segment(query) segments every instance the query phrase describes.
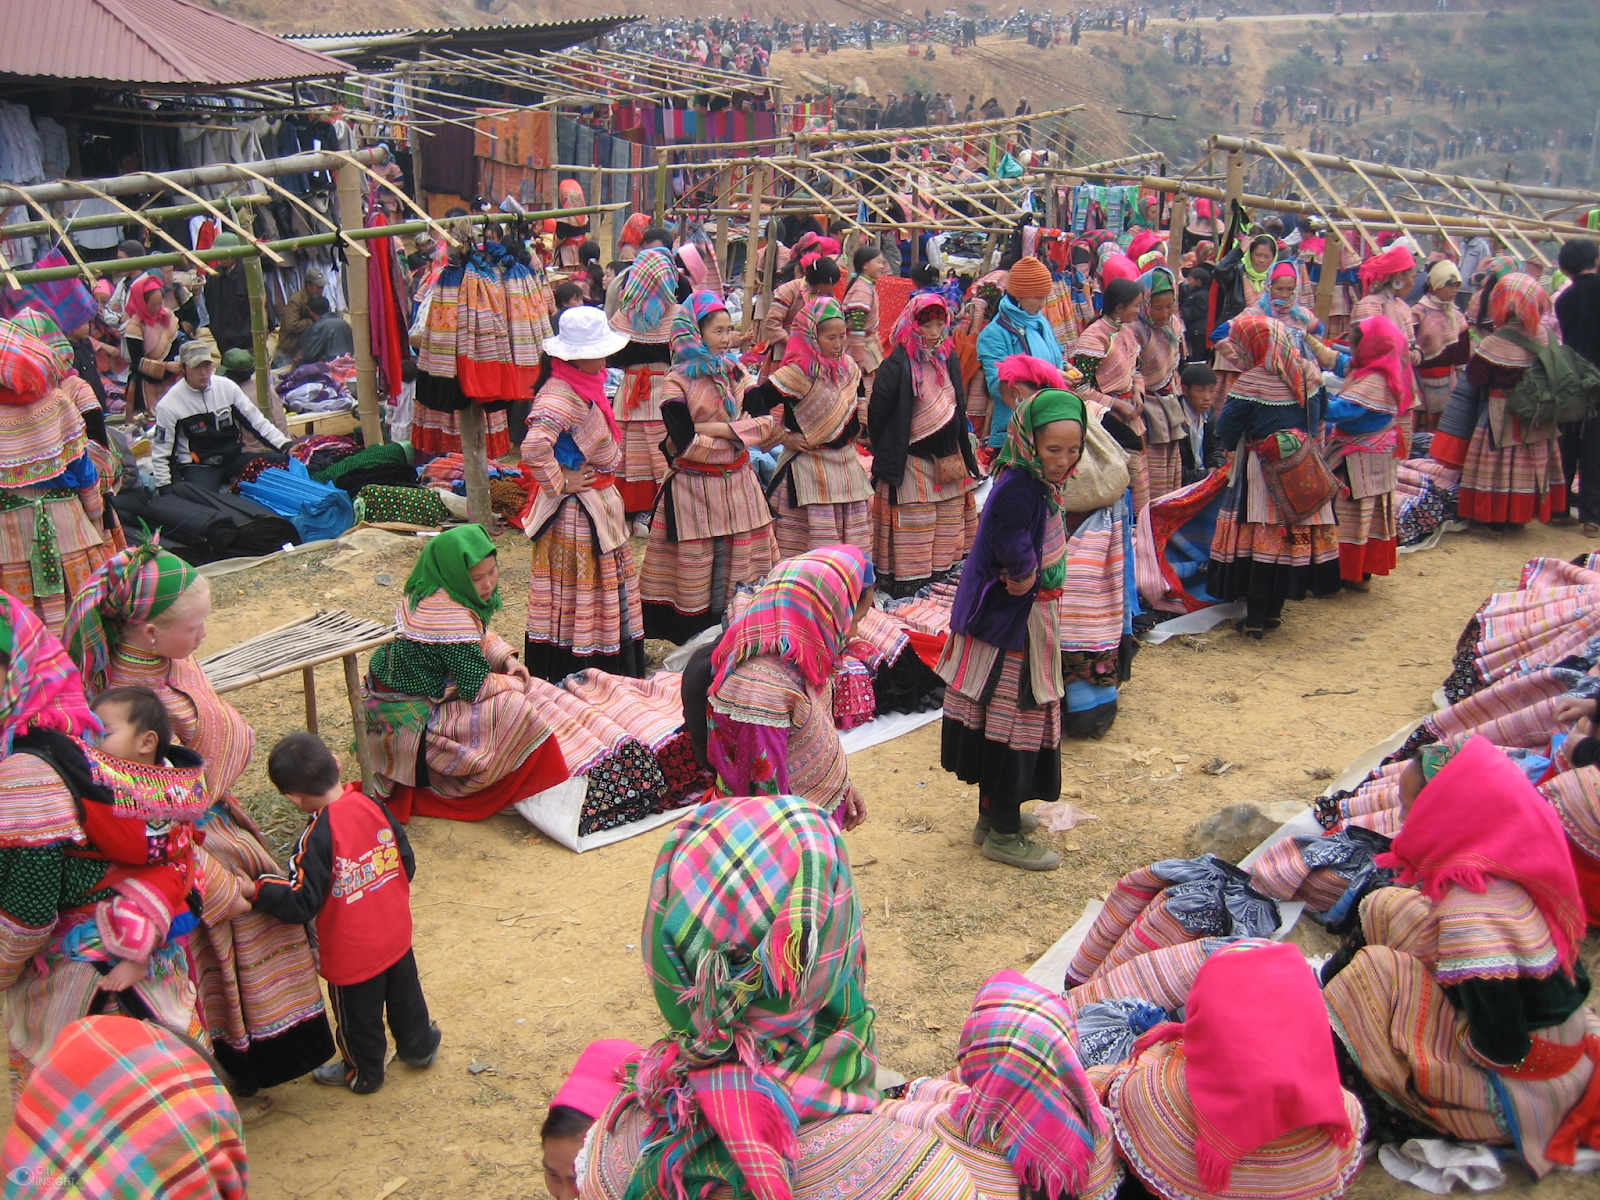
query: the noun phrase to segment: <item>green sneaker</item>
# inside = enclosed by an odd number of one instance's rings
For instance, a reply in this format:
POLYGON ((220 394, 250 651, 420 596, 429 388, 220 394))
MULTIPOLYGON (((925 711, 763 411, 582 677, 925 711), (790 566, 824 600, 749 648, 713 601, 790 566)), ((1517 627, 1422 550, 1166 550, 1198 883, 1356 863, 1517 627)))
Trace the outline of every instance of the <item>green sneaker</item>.
MULTIPOLYGON (((991 825, 988 817, 980 814, 975 826, 973 836, 973 844, 981 847, 991 830, 991 825)), ((1020 814, 1020 833, 1027 834, 1037 831, 1039 825, 1038 818, 1032 814, 1024 812, 1020 814)))
POLYGON ((1032 841, 1020 833, 1011 835, 999 834, 991 831, 984 841, 981 850, 986 859, 1028 871, 1049 871, 1057 869, 1060 864, 1060 857, 1058 853, 1032 841))

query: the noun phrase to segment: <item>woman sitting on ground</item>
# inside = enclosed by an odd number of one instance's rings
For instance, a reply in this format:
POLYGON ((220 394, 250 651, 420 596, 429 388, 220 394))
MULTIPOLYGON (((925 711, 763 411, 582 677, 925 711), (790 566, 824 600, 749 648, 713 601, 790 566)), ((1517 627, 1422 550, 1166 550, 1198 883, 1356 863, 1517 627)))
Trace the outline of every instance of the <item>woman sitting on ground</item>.
POLYGON ((415 814, 461 820, 482 820, 569 777, 560 748, 529 690, 529 672, 508 643, 487 626, 502 606, 495 546, 479 524, 452 528, 430 540, 407 579, 404 598, 396 610, 396 641, 373 652, 367 682, 367 736, 372 749, 378 792, 403 822, 415 814))
POLYGON ((782 562, 773 570, 749 609, 723 634, 712 656, 713 677, 708 696, 708 757, 725 795, 794 794, 806 797, 851 831, 865 819, 865 802, 852 784, 834 720, 833 668, 873 600, 873 568, 859 548, 837 544, 782 562))
POLYGON ((1440 1137, 1515 1147, 1536 1180, 1559 1164, 1572 1165, 1578 1145, 1600 1148, 1600 1017, 1585 1006, 1591 984, 1577 953, 1585 932, 1584 910, 1561 821, 1515 762, 1476 734, 1457 749, 1451 742, 1426 746, 1401 775, 1403 826, 1377 865, 1397 868, 1400 885, 1370 893, 1360 904, 1361 927, 1324 969, 1325 997, 1346 1057, 1346 1081, 1364 1091, 1370 1116, 1383 1141, 1440 1137))
POLYGON ((92 695, 114 687, 149 687, 165 706, 178 742, 202 758, 210 809, 197 823, 205 838, 195 853, 200 872, 203 907, 199 924, 189 935, 189 951, 199 988, 199 1012, 213 1052, 249 1099, 240 1105, 248 1117, 266 1102, 252 1093, 296 1079, 326 1061, 335 1052, 306 929, 250 910, 243 900, 237 875, 254 878, 279 866, 257 827, 231 792, 250 764, 255 734, 238 711, 221 699, 194 657, 204 640, 212 600, 207 580, 182 560, 151 543, 118 553, 93 577, 68 614, 64 641, 92 695))
POLYGON ((647 1049, 627 1086, 596 1124, 578 1189, 585 1200, 665 1200, 686 1194, 845 1200, 903 1197, 921 1200, 976 1200, 973 1180, 957 1158, 932 1136, 871 1112, 880 1102, 859 905, 840 829, 818 807, 796 796, 715 799, 701 806, 676 825, 655 864, 641 948, 667 1034, 647 1049))

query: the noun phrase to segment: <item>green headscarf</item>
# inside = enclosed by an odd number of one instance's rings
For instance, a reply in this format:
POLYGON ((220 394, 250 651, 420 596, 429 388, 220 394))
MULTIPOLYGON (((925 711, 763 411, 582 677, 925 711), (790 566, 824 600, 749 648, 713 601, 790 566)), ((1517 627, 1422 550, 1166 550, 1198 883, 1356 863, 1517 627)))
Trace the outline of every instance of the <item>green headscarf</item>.
POLYGON ((488 600, 481 599, 470 574, 471 569, 498 551, 482 525, 468 524, 449 529, 430 540, 407 579, 404 593, 413 606, 442 588, 456 602, 479 616, 486 624, 504 605, 498 588, 488 600))
POLYGON ((191 566, 153 541, 120 552, 107 561, 75 596, 66 616, 61 640, 82 673, 87 685, 95 691, 103 689, 110 656, 128 627, 153 621, 174 604, 195 581, 198 572, 191 566))
POLYGON ((1425 782, 1430 781, 1457 753, 1460 747, 1447 742, 1430 744, 1421 748, 1418 757, 1425 782))

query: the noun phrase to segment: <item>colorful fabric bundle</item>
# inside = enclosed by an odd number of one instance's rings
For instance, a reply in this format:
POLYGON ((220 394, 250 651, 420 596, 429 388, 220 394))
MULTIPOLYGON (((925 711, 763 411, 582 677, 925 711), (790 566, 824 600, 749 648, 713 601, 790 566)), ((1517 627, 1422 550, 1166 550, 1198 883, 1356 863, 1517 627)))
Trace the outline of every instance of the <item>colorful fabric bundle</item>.
POLYGON ((73 372, 74 352, 71 343, 52 316, 38 309, 29 307, 23 309, 10 318, 11 323, 33 338, 47 346, 53 353, 60 374, 63 378, 73 372))
POLYGON ((528 395, 532 380, 525 383, 519 376, 512 359, 506 308, 506 293, 498 260, 508 253, 498 243, 490 242, 469 257, 462 280, 458 313, 460 321, 456 346, 458 380, 464 395, 480 400, 521 399, 528 395))
POLYGON ((0 653, 7 667, 7 676, 0 692, 0 757, 11 752, 13 738, 33 728, 44 728, 79 737, 101 732, 101 723, 87 706, 80 669, 32 610, 10 595, 0 592, 0 653))
POLYGON ((162 548, 154 538, 146 544, 119 552, 95 573, 86 588, 77 595, 66 618, 62 641, 93 692, 103 690, 112 646, 119 643, 127 626, 150 622, 172 606, 197 577, 194 568, 162 548))
POLYGON ((794 666, 812 687, 820 687, 833 669, 848 634, 855 608, 865 588, 873 585, 873 567, 861 550, 847 544, 815 550, 780 563, 770 574, 747 612, 731 625, 713 652, 713 694, 734 668, 753 656, 773 654, 794 666))
POLYGON ((877 1104, 871 1009, 864 998, 865 960, 860 914, 841 833, 820 808, 795 796, 714 800, 696 809, 675 827, 656 862, 643 933, 643 952, 657 1002, 671 1033, 646 1051, 634 1075, 632 1097, 648 1116, 648 1139, 627 1193, 634 1200, 675 1200, 725 1184, 756 1200, 790 1200, 799 1122, 870 1110, 877 1104))
POLYGON ((449 521, 449 512, 439 494, 432 488, 366 484, 357 495, 354 507, 357 520, 377 524, 402 524, 437 528, 449 521))
POLYGON ((1094 1089, 1073 1049, 1077 1037, 1073 1020, 1062 999, 1010 970, 994 975, 980 989, 962 1031, 957 1053, 959 1078, 970 1090, 953 1107, 952 1116, 962 1124, 967 1142, 994 1147, 1005 1154, 1020 1184, 1048 1195, 1078 1194, 1094 1156, 1095 1143, 1109 1135, 1109 1127, 1094 1089))
POLYGON ((253 482, 240 482, 239 493, 288 519, 304 541, 337 538, 355 523, 353 504, 349 494, 336 485, 315 482, 299 459, 290 459, 287 468, 269 467, 263 470, 253 482))
POLYGON ((43 1191, 124 1200, 160 1195, 168 1200, 244 1200, 248 1189, 247 1155, 237 1108, 209 1065, 181 1038, 152 1022, 102 1014, 67 1024, 18 1097, 12 1125, 0 1154, 0 1167, 9 1183, 25 1190, 28 1179, 43 1191), (58 1186, 43 1181, 72 1181, 58 1186))

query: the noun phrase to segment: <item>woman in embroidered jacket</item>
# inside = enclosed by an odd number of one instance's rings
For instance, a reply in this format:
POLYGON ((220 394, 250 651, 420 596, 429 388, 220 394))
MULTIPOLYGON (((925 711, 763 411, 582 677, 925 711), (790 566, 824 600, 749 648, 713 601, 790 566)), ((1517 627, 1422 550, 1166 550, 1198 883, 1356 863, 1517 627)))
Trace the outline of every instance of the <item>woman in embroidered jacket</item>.
POLYGON ((1325 415, 1329 424, 1324 457, 1343 485, 1333 498, 1338 527, 1341 581, 1346 588, 1364 592, 1372 575, 1387 575, 1397 563, 1397 528, 1393 493, 1398 484, 1399 426, 1413 407, 1413 374, 1405 357, 1405 338, 1386 316, 1369 316, 1352 323, 1353 358, 1342 393, 1328 402, 1325 415))
POLYGON ((1022 404, 1008 424, 1008 442, 996 460, 1000 472, 980 520, 977 538, 959 584, 951 615, 951 633, 936 670, 946 682, 941 758, 943 768, 979 788, 979 812, 974 837, 986 858, 1028 870, 1053 870, 1060 856, 1024 836, 1038 821, 1019 810, 1030 799, 1055 800, 1060 794, 1063 678, 1058 598, 1066 581, 1066 542, 1061 489, 1079 461, 1087 418, 1084 402, 1070 392, 1046 388, 1022 404))
POLYGON ((891 596, 904 596, 950 574, 964 560, 976 532, 977 514, 973 495, 980 478, 960 387, 961 364, 946 335, 949 313, 942 298, 933 294, 912 297, 895 328, 895 349, 878 369, 869 412, 869 429, 873 450, 873 557, 880 588, 891 596))
POLYGON ((1470 360, 1472 345, 1467 319, 1454 303, 1462 283, 1458 267, 1449 261, 1440 261, 1431 267, 1428 274, 1428 292, 1413 309, 1416 344, 1420 361, 1417 370, 1420 391, 1417 418, 1418 428, 1433 429, 1447 406, 1462 369, 1470 360))
POLYGON ((626 370, 617 394, 616 421, 620 427, 621 460, 616 471, 618 490, 626 513, 647 513, 653 506, 667 467, 659 446, 666 433, 660 414, 663 382, 670 367, 670 325, 677 306, 679 273, 670 247, 652 247, 641 252, 627 273, 615 313, 610 317, 611 328, 629 340, 612 355, 608 365, 626 370))
MULTIPOLYGON (((1362 263, 1358 274, 1364 295, 1352 308, 1350 319, 1352 325, 1374 315, 1386 316, 1401 332, 1404 342, 1403 358, 1408 369, 1414 369, 1421 362, 1422 356, 1416 342, 1415 321, 1411 307, 1406 300, 1415 282, 1417 269, 1415 255, 1405 242, 1397 242, 1381 253, 1371 256, 1362 263)), ((1400 458, 1408 457, 1412 418, 1399 424, 1400 458)))
POLYGON ((743 397, 751 381, 730 350, 733 340, 732 324, 721 299, 709 292, 696 292, 680 307, 673 321, 674 366, 664 386, 663 412, 672 467, 652 522, 641 580, 646 636, 683 643, 722 618, 736 586, 761 579, 778 558, 772 516, 749 456, 750 447, 765 448, 782 438, 783 416, 775 411, 755 418, 744 413, 743 397))
POLYGON ((482 820, 569 777, 562 753, 530 689, 530 674, 511 646, 488 626, 501 607, 495 546, 481 526, 472 524, 453 528, 430 540, 407 579, 403 601, 396 607, 396 640, 372 653, 366 687, 367 731, 379 793, 403 822, 415 813, 458 820, 482 820))
POLYGON ((1182 395, 1178 382, 1185 336, 1183 320, 1178 314, 1176 279, 1171 269, 1157 266, 1139 280, 1143 289, 1139 317, 1132 328, 1140 344, 1139 367, 1143 380, 1145 401, 1144 419, 1149 498, 1155 500, 1183 486, 1183 440, 1189 435, 1182 395))
POLYGON ((1531 426, 1506 410, 1506 398, 1536 357, 1529 344, 1542 345, 1550 335, 1543 327, 1543 318, 1550 306, 1548 295, 1533 277, 1513 270, 1494 284, 1487 305, 1496 330, 1477 344, 1430 444, 1430 457, 1461 470, 1457 510, 1460 517, 1489 524, 1491 528, 1520 525, 1535 519, 1548 522, 1553 515, 1565 513, 1568 507, 1556 426, 1531 426))
POLYGON ((768 343, 768 354, 762 365, 761 378, 766 379, 785 359, 790 331, 797 317, 815 299, 833 297, 841 276, 838 263, 831 255, 838 253, 838 243, 828 238, 807 244, 803 238, 796 248, 798 259, 795 277, 775 288, 761 326, 763 340, 768 343))
POLYGON ((168 908, 148 890, 126 885, 137 871, 124 869, 90 834, 89 809, 143 816, 167 826, 161 841, 193 843, 194 820, 204 814, 204 789, 193 776, 169 779, 171 796, 148 777, 108 790, 93 772, 92 753, 81 739, 100 733, 102 727, 85 702, 81 675, 56 638, 17 599, 0 595, 0 852, 0 989, 4 989, 11 1050, 13 1099, 67 1024, 86 1015, 97 1001, 151 1014, 188 1035, 200 1035, 186 929, 173 926, 168 908), (97 964, 116 971, 119 959, 143 969, 103 977, 97 964))
POLYGON ((189 952, 199 987, 199 1016, 218 1060, 245 1089, 268 1088, 297 1078, 326 1061, 334 1051, 306 930, 244 908, 237 875, 257 876, 278 866, 256 826, 234 798, 231 791, 246 769, 254 748, 254 732, 239 713, 219 697, 193 656, 204 640, 211 595, 206 580, 176 556, 149 544, 117 553, 97 572, 68 614, 64 641, 92 695, 111 687, 146 687, 158 694, 171 720, 176 740, 202 758, 210 807, 197 823, 205 838, 195 853, 200 872, 202 907, 199 924, 190 935, 189 952))
POLYGON ((105 528, 106 490, 91 450, 84 417, 72 398, 82 381, 69 376, 72 360, 70 348, 49 321, 50 339, 35 321, 0 321, 0 390, 7 402, 0 404, 0 588, 23 600, 59 637, 69 604, 115 549, 105 528))
MULTIPOLYGON (((1145 409, 1145 379, 1141 371, 1141 340, 1134 323, 1143 303, 1144 289, 1132 279, 1115 279, 1105 288, 1103 314, 1079 335, 1070 364, 1084 376, 1078 392, 1086 402, 1109 410, 1109 415, 1142 440, 1146 432, 1145 409)), ((1152 496, 1146 452, 1130 453, 1129 465, 1134 513, 1143 511, 1152 496)))
MULTIPOLYGON (((867 397, 871 394, 873 376, 884 357, 880 340, 880 311, 876 280, 888 270, 888 260, 876 245, 863 245, 855 251, 852 262, 853 275, 843 301, 844 312, 848 328, 847 352, 860 370, 867 397)), ((865 419, 865 405, 861 416, 865 419)))
POLYGON ((605 357, 622 343, 622 336, 607 327, 600 309, 576 308, 565 315, 561 334, 543 343, 551 365, 549 380, 534 399, 521 452, 524 465, 540 488, 520 520, 533 545, 524 660, 529 672, 554 682, 591 665, 610 674, 643 678, 645 671, 642 613, 624 506, 615 477, 624 456, 624 440, 604 389, 605 357))
POLYGON ((844 352, 847 329, 845 313, 833 298, 812 300, 794 322, 782 366, 762 385, 745 396, 745 411, 758 416, 781 404, 784 408, 783 454, 766 493, 777 518, 774 528, 780 556, 789 557, 820 546, 848 543, 869 550, 873 531, 868 503, 874 492, 855 445, 861 426, 856 399, 862 372, 844 352))
POLYGON ((1585 932, 1584 909, 1560 819, 1515 763, 1481 735, 1425 746, 1400 777, 1404 822, 1389 851, 1374 862, 1398 870, 1397 886, 1370 892, 1360 904, 1360 928, 1323 969, 1324 995, 1352 1077, 1365 1086, 1368 1112, 1382 1141, 1438 1136, 1515 1148, 1536 1180, 1559 1164, 1571 1165, 1580 1144, 1600 1149, 1600 1017, 1585 1006, 1591 983, 1577 954, 1585 932))
POLYGON ((1236 449, 1229 488, 1225 491, 1212 545, 1207 588, 1222 601, 1245 599, 1249 608, 1240 631, 1256 639, 1280 625, 1284 601, 1333 594, 1340 586, 1336 519, 1331 502, 1303 523, 1291 524, 1278 514, 1261 468, 1262 453, 1286 458, 1321 433, 1324 393, 1318 368, 1295 350, 1282 323, 1248 310, 1232 321, 1228 342, 1231 360, 1247 368, 1235 379, 1215 428, 1219 445, 1236 449))
POLYGON ((748 609, 722 636, 712 657, 713 680, 708 695, 708 757, 725 796, 798 794, 818 805, 848 831, 865 820, 865 802, 849 780, 847 763, 833 717, 833 673, 835 662, 873 602, 872 567, 861 549, 837 544, 789 559, 776 567, 748 609))

